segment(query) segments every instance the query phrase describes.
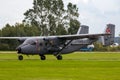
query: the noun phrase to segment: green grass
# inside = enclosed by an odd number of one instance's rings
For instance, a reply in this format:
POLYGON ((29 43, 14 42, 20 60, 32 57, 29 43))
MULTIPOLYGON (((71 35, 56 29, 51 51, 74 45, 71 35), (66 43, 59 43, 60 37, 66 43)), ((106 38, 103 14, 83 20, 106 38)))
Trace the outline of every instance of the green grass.
POLYGON ((14 53, 16 52, 0 52, 0 80, 120 80, 120 53, 112 52, 106 52, 108 53, 100 52, 80 53, 78 52, 72 54, 64 55, 63 56, 64 59, 60 61, 56 60, 57 59, 53 56, 49 55, 45 56, 47 57, 47 60, 43 61, 39 60, 39 56, 28 56, 30 57, 24 56, 24 60, 22 61, 17 60, 17 54, 14 53))

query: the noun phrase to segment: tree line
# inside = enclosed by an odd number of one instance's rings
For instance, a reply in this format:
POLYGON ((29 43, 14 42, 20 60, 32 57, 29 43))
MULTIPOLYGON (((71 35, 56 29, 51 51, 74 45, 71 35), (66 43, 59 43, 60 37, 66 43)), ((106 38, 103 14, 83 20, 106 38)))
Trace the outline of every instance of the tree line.
MULTIPOLYGON (((3 37, 19 37, 32 36, 36 36, 40 35, 40 31, 39 31, 38 27, 34 26, 35 27, 32 26, 21 24, 18 23, 14 25, 5 24, 7 25, 1 29, 0 32, 0 36, 3 37)), ((20 43, 16 40, 0 40, 0 50, 15 50, 15 49, 19 44, 20 43)))
POLYGON ((103 46, 102 43, 98 42, 95 42, 94 44, 95 48, 92 50, 95 51, 105 52, 110 51, 112 52, 116 51, 116 52, 120 51, 120 46, 115 46, 117 47, 113 46, 103 46))

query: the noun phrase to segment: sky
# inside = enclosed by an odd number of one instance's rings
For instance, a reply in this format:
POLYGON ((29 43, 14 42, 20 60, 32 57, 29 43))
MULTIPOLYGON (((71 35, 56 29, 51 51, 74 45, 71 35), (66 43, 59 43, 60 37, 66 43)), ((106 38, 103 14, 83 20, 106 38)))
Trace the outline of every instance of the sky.
MULTIPOLYGON (((90 33, 100 33, 104 32, 106 25, 107 24, 112 23, 110 24, 115 24, 116 26, 116 35, 117 37, 119 33, 120 35, 120 21, 119 23, 120 15, 120 4, 119 6, 120 0, 63 0, 63 1, 66 7, 69 1, 70 2, 74 4, 76 4, 79 9, 79 15, 80 13, 79 21, 80 21, 82 25, 88 25, 90 28, 90 33)), ((23 13, 27 10, 31 8, 32 8, 32 6, 33 0, 0 0, 0 28, 1 28, 6 25, 5 24, 9 23, 9 24, 13 25, 17 22, 21 23, 24 18, 24 17, 23 13)))

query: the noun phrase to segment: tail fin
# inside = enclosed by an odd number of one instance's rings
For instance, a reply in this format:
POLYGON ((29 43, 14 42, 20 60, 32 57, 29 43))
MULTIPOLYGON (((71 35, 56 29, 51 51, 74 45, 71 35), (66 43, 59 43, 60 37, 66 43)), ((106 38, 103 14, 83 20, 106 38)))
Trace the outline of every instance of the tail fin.
POLYGON ((115 31, 115 25, 111 24, 107 24, 107 29, 106 27, 105 33, 108 33, 112 35, 105 36, 103 37, 102 42, 104 46, 108 46, 113 44, 114 43, 115 31))
POLYGON ((89 32, 89 27, 85 25, 81 25, 81 26, 78 31, 77 34, 88 34, 89 32))

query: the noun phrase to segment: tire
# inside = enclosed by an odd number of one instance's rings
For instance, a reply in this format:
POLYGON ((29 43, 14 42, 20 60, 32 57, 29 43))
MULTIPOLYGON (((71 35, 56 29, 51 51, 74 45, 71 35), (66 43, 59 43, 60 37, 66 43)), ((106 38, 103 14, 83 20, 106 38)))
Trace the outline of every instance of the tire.
POLYGON ((23 60, 23 56, 21 55, 19 56, 18 57, 19 60, 23 60))
POLYGON ((45 56, 41 56, 41 60, 46 60, 46 57, 45 56))
POLYGON ((57 60, 62 60, 62 56, 60 54, 58 57, 57 55, 57 60))

